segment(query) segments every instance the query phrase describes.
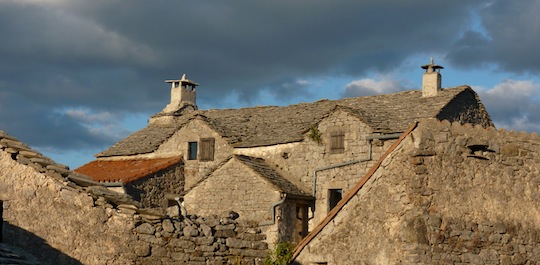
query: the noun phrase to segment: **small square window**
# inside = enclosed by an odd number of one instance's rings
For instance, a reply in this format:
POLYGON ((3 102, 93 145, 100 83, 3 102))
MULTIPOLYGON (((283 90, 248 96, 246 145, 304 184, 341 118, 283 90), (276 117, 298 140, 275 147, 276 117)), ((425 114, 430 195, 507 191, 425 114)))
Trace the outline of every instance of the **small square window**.
POLYGON ((328 197, 329 199, 328 204, 329 202, 329 211, 331 211, 338 203, 342 198, 342 189, 329 189, 328 197))
POLYGON ((330 153, 333 154, 344 153, 344 132, 342 131, 334 131, 336 132, 332 132, 330 138, 330 153))
POLYGON ((198 150, 198 143, 196 142, 188 142, 188 160, 197 160, 198 150))

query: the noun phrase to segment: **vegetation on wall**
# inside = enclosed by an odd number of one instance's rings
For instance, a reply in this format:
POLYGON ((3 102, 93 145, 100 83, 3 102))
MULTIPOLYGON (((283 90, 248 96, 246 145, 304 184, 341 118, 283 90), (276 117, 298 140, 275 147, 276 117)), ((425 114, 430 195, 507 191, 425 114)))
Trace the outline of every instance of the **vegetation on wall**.
POLYGON ((308 137, 315 142, 320 145, 321 143, 322 145, 322 136, 319 130, 318 131, 318 127, 314 125, 315 126, 310 127, 308 137))
POLYGON ((293 254, 294 246, 292 243, 288 242, 280 242, 276 244, 275 243, 274 249, 268 253, 268 254, 265 259, 264 264, 265 265, 287 265, 291 261, 293 254))

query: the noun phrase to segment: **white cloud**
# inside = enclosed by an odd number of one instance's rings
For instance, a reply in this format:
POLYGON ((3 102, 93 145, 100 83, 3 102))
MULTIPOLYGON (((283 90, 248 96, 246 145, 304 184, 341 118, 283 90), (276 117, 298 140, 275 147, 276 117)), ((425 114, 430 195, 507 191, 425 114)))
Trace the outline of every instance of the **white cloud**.
POLYGON ((510 130, 534 132, 540 132, 540 84, 532 80, 517 80, 507 79, 489 89, 481 87, 473 87, 479 93, 480 97, 496 126, 510 130))
POLYGON ((113 141, 116 141, 128 135, 129 131, 122 126, 121 121, 124 117, 122 115, 118 115, 105 111, 99 112, 95 112, 89 109, 83 108, 67 108, 58 110, 55 112, 72 119, 86 129, 89 134, 97 138, 105 139, 109 139, 113 141))
POLYGON ((392 77, 388 75, 381 75, 376 77, 376 79, 368 78, 361 79, 352 81, 346 85, 345 90, 344 96, 347 97, 363 96, 381 94, 385 94, 397 92, 406 89, 404 84, 405 82, 401 80, 397 80, 392 77))

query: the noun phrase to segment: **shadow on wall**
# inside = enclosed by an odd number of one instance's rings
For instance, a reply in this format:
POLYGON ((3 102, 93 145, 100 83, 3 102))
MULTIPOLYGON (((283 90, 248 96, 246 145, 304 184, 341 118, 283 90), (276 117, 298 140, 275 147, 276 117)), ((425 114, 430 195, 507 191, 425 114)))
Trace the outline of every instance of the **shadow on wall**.
POLYGON ((0 227, 2 231, 0 241, 6 243, 19 247, 25 250, 27 253, 32 255, 40 260, 40 264, 54 264, 77 265, 82 265, 81 262, 67 255, 52 247, 43 239, 38 236, 19 227, 10 224, 1 220, 2 223, 0 227))

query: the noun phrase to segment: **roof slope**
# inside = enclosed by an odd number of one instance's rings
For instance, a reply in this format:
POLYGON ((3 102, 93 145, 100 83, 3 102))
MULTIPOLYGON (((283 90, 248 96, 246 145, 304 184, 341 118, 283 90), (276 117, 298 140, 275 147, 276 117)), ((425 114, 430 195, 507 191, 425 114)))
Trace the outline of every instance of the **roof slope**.
MULTIPOLYGON (((454 98, 465 91, 469 91, 475 94, 468 86, 442 89, 435 97, 422 97, 422 92, 417 90, 400 92, 399 93, 332 100, 323 100, 311 103, 304 103, 281 107, 275 106, 214 110, 200 110, 175 117, 177 123, 167 126, 150 124, 145 128, 131 135, 97 155, 99 157, 110 156, 133 155, 153 152, 178 129, 192 119, 199 118, 204 120, 234 147, 249 147, 264 146, 301 141, 310 127, 316 124, 339 106, 348 108, 354 112, 376 132, 385 133, 403 132, 412 122, 421 118, 434 118, 454 98)), ((158 113, 155 117, 174 114, 158 113)))
POLYGON ((157 172, 179 163, 182 161, 182 157, 170 157, 166 158, 144 159, 121 160, 113 161, 104 161, 96 160, 86 164, 74 170, 77 172, 91 177, 95 181, 101 182, 105 181, 109 182, 114 181, 120 181, 124 183, 128 183, 157 172))
POLYGON ((258 158, 242 155, 235 155, 234 157, 247 166, 253 170, 259 175, 264 178, 268 181, 280 191, 290 195, 295 195, 305 197, 309 197, 309 195, 302 191, 295 185, 286 179, 277 172, 268 166, 262 158, 258 158))

